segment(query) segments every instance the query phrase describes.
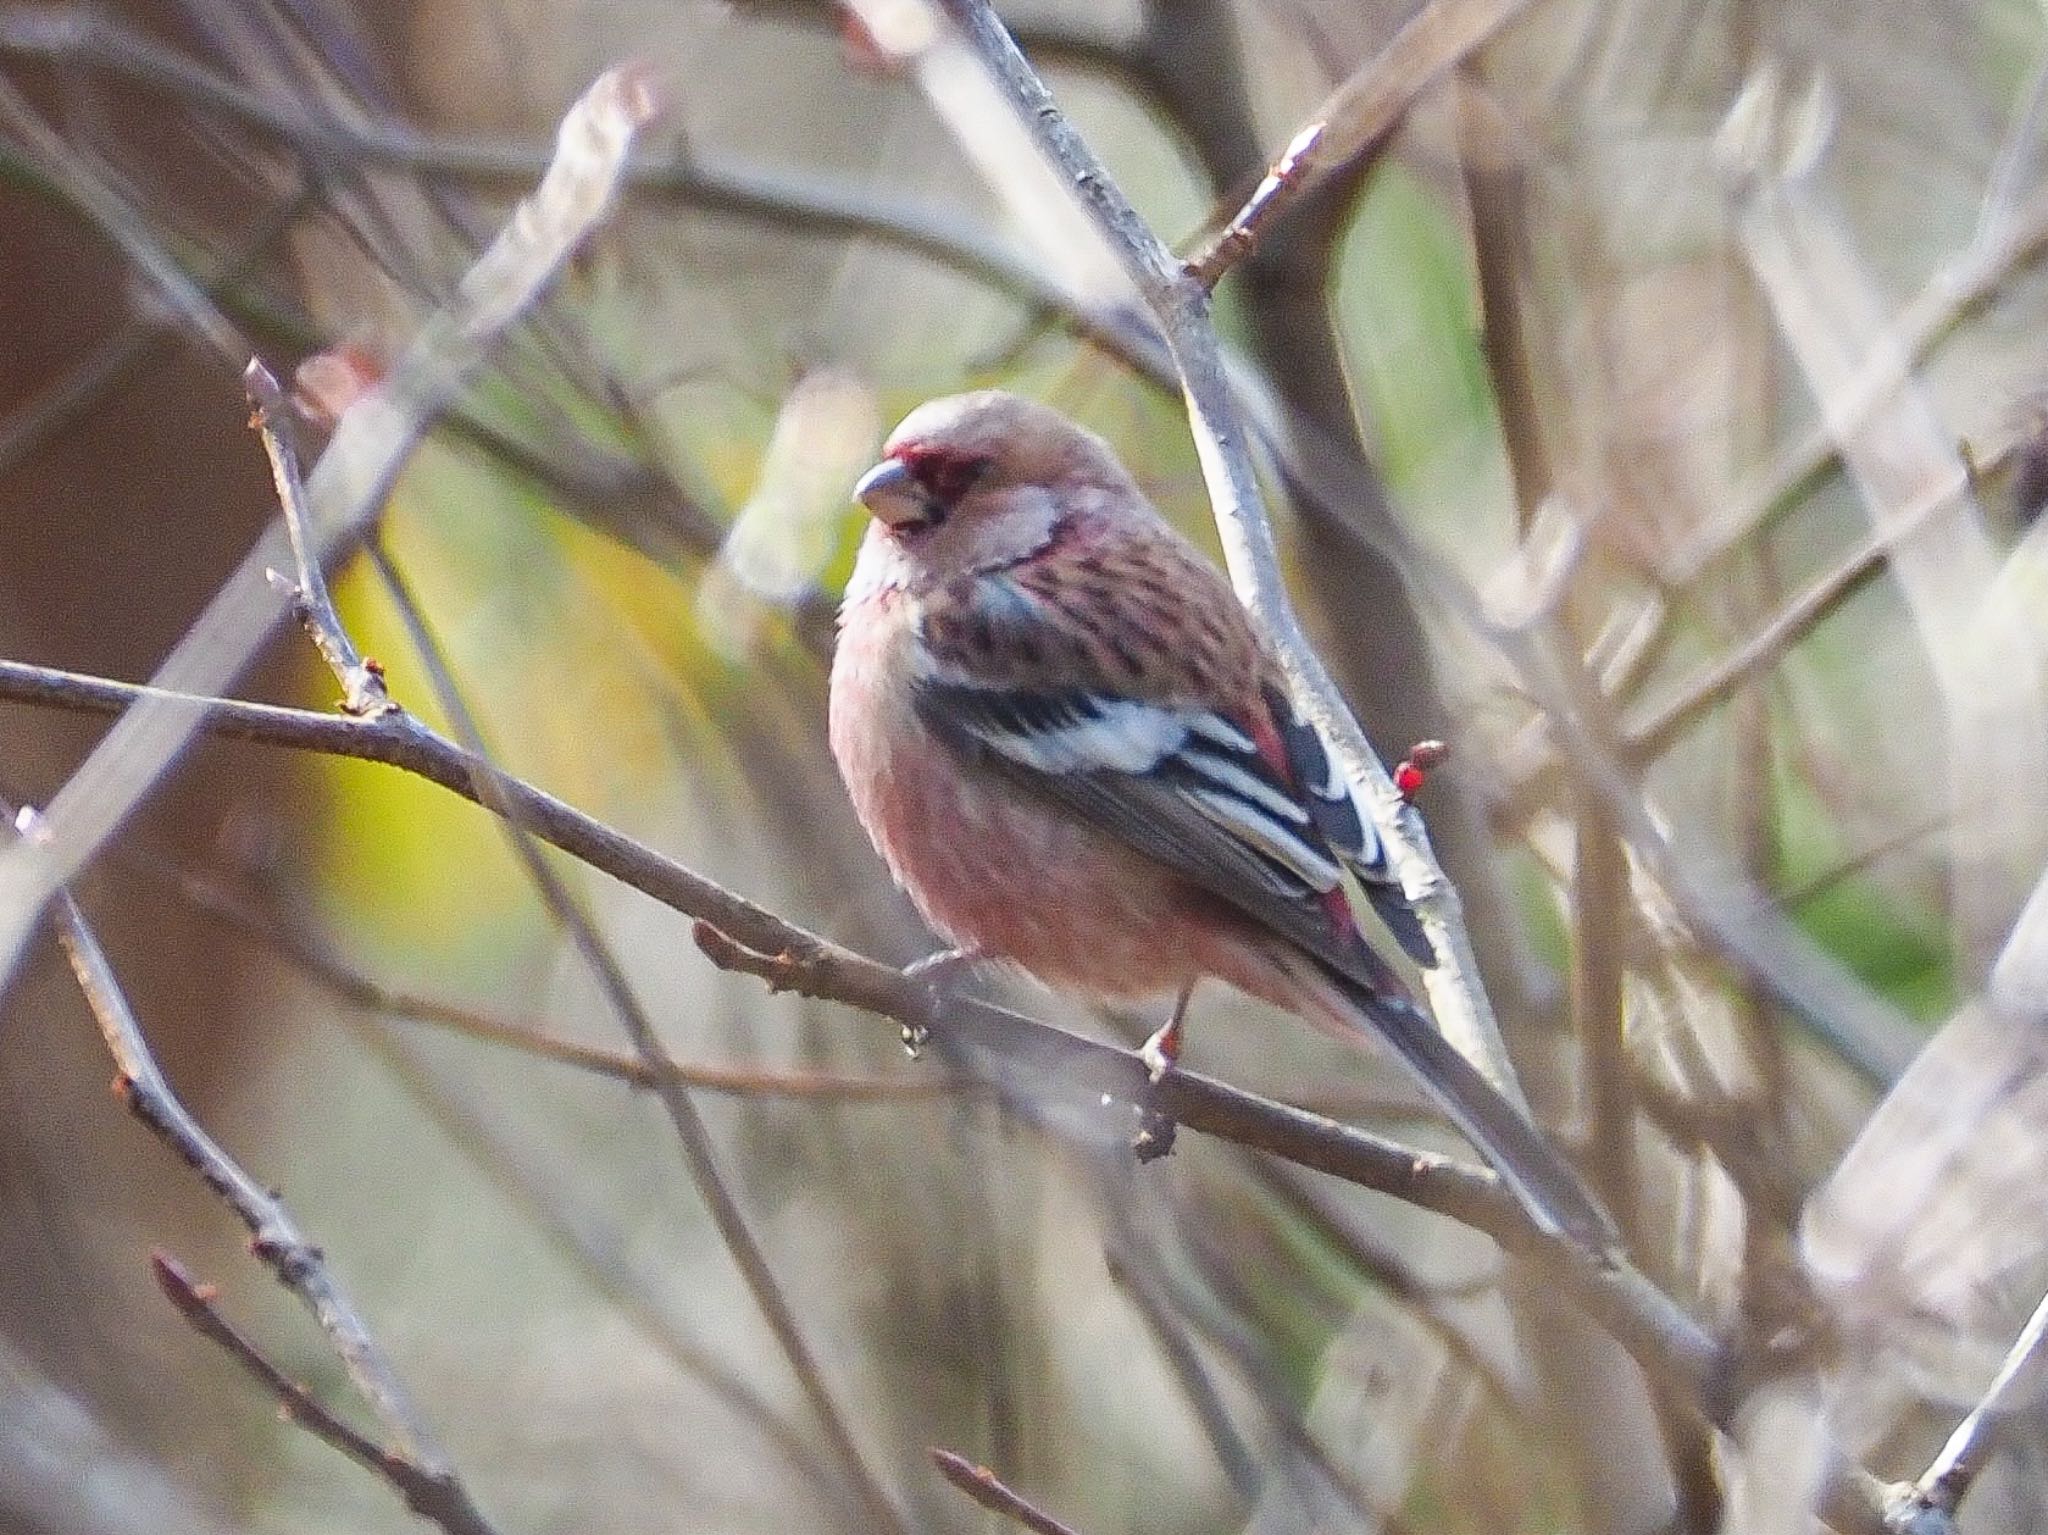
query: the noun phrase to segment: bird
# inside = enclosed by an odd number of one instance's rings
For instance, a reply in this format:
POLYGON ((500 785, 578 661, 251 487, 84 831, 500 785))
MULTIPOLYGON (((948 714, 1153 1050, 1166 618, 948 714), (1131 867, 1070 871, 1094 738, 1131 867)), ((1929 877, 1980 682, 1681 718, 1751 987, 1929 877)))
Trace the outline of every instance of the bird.
POLYGON ((1101 1002, 1174 1001, 1144 1053, 1155 1082, 1178 1063, 1188 1002, 1197 981, 1212 977, 1349 1040, 1376 1033, 1494 1168, 1540 1230, 1605 1249, 1614 1225, 1560 1152, 1445 1039, 1365 933, 1348 885, 1415 965, 1433 964, 1433 952, 1368 812, 1292 695, 1276 656, 1221 574, 1148 500, 1106 442, 1053 408, 998 389, 929 400, 903 418, 853 492, 871 517, 843 598, 829 686, 829 744, 859 820, 893 877, 947 948, 930 964, 1012 963, 1052 988, 1101 1002))

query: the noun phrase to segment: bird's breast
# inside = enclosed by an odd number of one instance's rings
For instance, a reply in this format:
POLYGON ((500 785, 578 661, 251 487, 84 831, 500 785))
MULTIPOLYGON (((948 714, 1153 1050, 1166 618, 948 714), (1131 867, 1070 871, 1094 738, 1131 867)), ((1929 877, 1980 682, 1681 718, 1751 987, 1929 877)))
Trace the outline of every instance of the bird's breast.
POLYGON ((1015 961, 1049 983, 1100 995, 1139 997, 1173 990, 1200 967, 1185 940, 1186 889, 1157 865, 978 765, 963 761, 925 727, 910 706, 917 647, 909 602, 849 609, 832 672, 831 744, 858 817, 893 874, 931 926, 950 942, 1015 961))

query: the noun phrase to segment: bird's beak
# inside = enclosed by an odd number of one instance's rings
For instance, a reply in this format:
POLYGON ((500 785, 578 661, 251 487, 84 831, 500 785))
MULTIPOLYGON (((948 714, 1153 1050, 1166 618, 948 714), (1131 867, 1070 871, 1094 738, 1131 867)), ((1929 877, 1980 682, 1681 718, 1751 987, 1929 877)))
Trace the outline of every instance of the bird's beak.
POLYGON ((863 474, 854 487, 854 496, 878 519, 892 528, 914 527, 932 520, 929 498, 903 461, 895 458, 885 458, 863 474))

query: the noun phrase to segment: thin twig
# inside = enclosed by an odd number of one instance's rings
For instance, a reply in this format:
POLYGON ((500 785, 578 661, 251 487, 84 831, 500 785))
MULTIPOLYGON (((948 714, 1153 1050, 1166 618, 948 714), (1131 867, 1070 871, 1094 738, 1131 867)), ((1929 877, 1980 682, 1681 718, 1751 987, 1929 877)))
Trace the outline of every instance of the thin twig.
POLYGON ((1570 897, 1572 932, 1571 959, 1571 1002, 1575 1032, 1584 1061, 1591 1120, 1588 1154, 1602 1191, 1626 1231, 1635 1231, 1639 1217, 1633 1072, 1624 1009, 1625 956, 1634 912, 1626 850, 1598 791, 1585 788, 1576 797, 1576 841, 1570 897))
POLYGON ((1179 1387, 1187 1405, 1201 1427, 1231 1488, 1247 1508, 1256 1506, 1268 1476, 1260 1458, 1237 1430, 1215 1381, 1182 1322, 1161 1292, 1156 1275, 1143 1271, 1160 1267, 1154 1254, 1138 1246, 1126 1213, 1109 1203, 1116 1195, 1105 1189, 1104 1202, 1122 1229, 1122 1252, 1113 1244, 1105 1255, 1110 1278, 1130 1302, 1152 1336, 1154 1345, 1179 1387))
POLYGON ((429 1517, 439 1485, 423 1477, 415 1464, 384 1448, 336 1416, 299 1383, 291 1379, 248 1336, 227 1320, 218 1309, 216 1287, 195 1281, 181 1263, 164 1249, 155 1249, 150 1258, 152 1274, 160 1290, 196 1332, 222 1348, 278 1402, 281 1414, 392 1484, 415 1510, 429 1517))
POLYGON ((1626 731, 1622 750, 1628 761, 1642 765, 1663 755, 1678 739, 1751 680, 1772 668, 1782 656, 1882 571, 1892 551, 1942 513, 1956 510, 1959 504, 1953 488, 1944 485, 1894 515, 1885 526, 1789 602, 1779 614, 1741 646, 1711 664, 1647 718, 1626 731))
POLYGON ((644 1089, 666 1081, 725 1095, 819 1101, 890 1102, 979 1093, 985 1088, 970 1079, 944 1076, 859 1076, 797 1068, 722 1065, 681 1061, 666 1053, 657 1067, 633 1055, 565 1039, 477 1008, 394 987, 348 964, 309 934, 271 918, 219 886, 156 855, 142 855, 124 847, 111 856, 172 888, 189 906, 262 945, 344 1001, 397 1023, 421 1024, 644 1089))
POLYGON ((1203 289, 1211 289, 1229 269, 1243 259, 1291 206, 1346 166, 1398 123, 1413 103, 1444 74, 1491 39, 1526 4, 1526 0, 1435 0, 1403 25, 1380 53, 1345 81, 1320 105, 1310 123, 1299 131, 1240 210, 1216 237, 1187 261, 1186 271, 1203 289))
MULTIPOLYGON (((130 318, 96 344, 91 352, 74 360, 63 376, 33 393, 0 424, 0 475, 86 412, 145 361, 170 348, 183 329, 174 312, 162 312, 152 305, 130 318)), ((225 303, 304 214, 317 204, 317 186, 309 180, 279 200, 272 209, 257 219, 250 234, 193 281, 204 299, 225 303)), ((0 150, 0 171, 5 171, 4 150, 0 150)))
POLYGON ((927 1454, 944 1477, 980 1505, 1008 1518, 1037 1535, 1077 1535, 1072 1528, 1039 1509, 1005 1484, 988 1467, 975 1465, 953 1451, 938 1447, 930 1447, 927 1454))
MULTIPOLYGON (((909 1535, 902 1515, 870 1466, 767 1257, 720 1166, 717 1146, 686 1086, 667 1076, 651 1084, 676 1131, 692 1181, 769 1329, 775 1337, 869 1520, 877 1527, 909 1535)), ((528 878, 575 947, 650 1073, 658 1073, 667 1056, 652 1020, 641 1005, 621 965, 586 910, 539 849, 533 830, 522 820, 506 789, 507 780, 488 755, 478 726, 408 584, 390 558, 379 535, 373 532, 367 547, 442 707, 480 771, 475 781, 480 803, 497 815, 528 878)), ((412 714, 400 713, 397 722, 423 734, 434 734, 412 714)))
POLYGON ((361 656, 340 620, 323 573, 287 407, 276 378, 259 358, 250 358, 242 378, 252 409, 251 425, 258 431, 271 467, 273 482, 296 564, 296 582, 272 570, 266 573, 271 584, 287 596, 301 625, 343 688, 343 711, 356 716, 378 716, 398 708, 387 692, 381 666, 361 656))
MULTIPOLYGON (((973 220, 887 191, 746 164, 635 154, 621 169, 622 186, 638 198, 672 201, 812 238, 874 238, 1006 291, 1048 313, 1158 385, 1172 387, 1172 369, 1143 314, 1125 307, 1084 301, 973 220)), ((549 147, 503 140, 430 135, 399 121, 307 114, 295 103, 278 103, 92 11, 59 7, 23 7, 0 14, 0 54, 60 60, 69 67, 98 70, 231 120, 289 148, 310 165, 334 161, 403 170, 429 180, 495 188, 528 185, 550 164, 549 147)))
POLYGON ((1905 1500, 1890 1514, 1896 1530, 1918 1530, 1917 1519, 1929 1511, 1954 1516, 1981 1471, 1998 1447, 2003 1433, 2022 1413, 2039 1411, 2048 1381, 2048 1296, 2044 1296, 2006 1357, 1984 1397, 1956 1429, 1905 1500))
POLYGON ((809 1432, 800 1430, 751 1378, 715 1355, 673 1316, 673 1286, 644 1282, 629 1258, 634 1246, 622 1230, 580 1206, 575 1182, 584 1170, 534 1144, 534 1138, 490 1111, 478 1109, 474 1080, 429 1060, 407 1039, 380 1022, 360 1020, 354 1028, 369 1054, 383 1064, 428 1122, 449 1139, 474 1172, 527 1218, 543 1241, 625 1319, 646 1346, 728 1406, 739 1420, 752 1423, 823 1496, 837 1495, 840 1485, 809 1432))
MULTIPOLYGON (((27 148, 65 200, 92 222, 148 280, 161 300, 176 314, 182 326, 225 360, 246 357, 251 348, 205 290, 173 258, 149 230, 146 219, 107 180, 86 156, 66 142, 7 79, 0 77, 0 125, 27 148)), ((0 37, 4 37, 15 18, 0 14, 0 37)))
MULTIPOLYGON (((117 1065, 116 1091, 133 1115, 175 1151, 229 1207, 251 1232, 250 1252, 307 1305, 331 1341, 348 1374, 394 1442, 385 1454, 411 1465, 423 1503, 407 1492, 411 1506, 455 1535, 492 1535, 492 1526, 472 1500, 359 1313, 329 1269, 322 1250, 305 1236, 278 1196, 241 1168, 189 1113, 164 1076, 98 939, 68 890, 59 889, 55 902, 59 939, 117 1065)), ((40 836, 40 819, 24 810, 18 821, 25 835, 40 836)))
MULTIPOLYGON (((2009 241, 1987 256, 1973 247, 1937 267, 1870 350, 1862 372, 1834 404, 1838 421, 1815 426, 1780 452, 1752 490, 1737 495, 1725 515, 1701 529, 1667 560, 1658 578, 1675 590, 1695 585, 1760 530, 1806 501, 1842 465, 1839 431, 1855 430, 1889 396, 1896 382, 1900 357, 1911 368, 1922 367, 1968 318, 1993 301, 2011 279, 2033 268, 2048 254, 2048 197, 2037 197, 2009 241)), ((1667 633, 1676 616, 1675 603, 1660 630, 1667 633)))

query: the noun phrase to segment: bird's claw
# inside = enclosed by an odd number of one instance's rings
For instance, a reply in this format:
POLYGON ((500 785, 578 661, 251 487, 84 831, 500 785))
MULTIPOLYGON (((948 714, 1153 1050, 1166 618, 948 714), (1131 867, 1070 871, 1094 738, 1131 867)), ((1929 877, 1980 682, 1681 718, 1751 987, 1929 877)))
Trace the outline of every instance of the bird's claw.
POLYGON ((1177 1125, 1172 1117, 1158 1106, 1158 1089, 1170 1071, 1176 1068, 1184 1040, 1183 1025, 1189 993, 1184 991, 1167 1022, 1145 1041, 1138 1053, 1148 1072, 1148 1088, 1139 1102, 1140 1126, 1131 1143, 1133 1152, 1140 1163, 1149 1163, 1169 1154, 1173 1149, 1177 1125))
POLYGON ((1177 1065, 1183 1042, 1181 1010, 1177 1009, 1171 1019, 1147 1039, 1138 1052, 1146 1066, 1151 1083, 1156 1087, 1166 1074, 1177 1065))
MULTIPOLYGON (((904 974, 920 982, 925 988, 929 1002, 936 1009, 942 994, 957 976, 983 962, 986 956, 976 948, 950 948, 937 951, 905 967, 904 974)), ((930 1037, 930 1029, 921 1023, 905 1023, 901 1034, 902 1044, 910 1059, 916 1060, 930 1037)))
POLYGON ((1148 1101, 1140 1106, 1140 1125, 1131 1142, 1132 1153, 1141 1164, 1147 1164, 1169 1155, 1174 1148, 1178 1123, 1169 1115, 1154 1106, 1148 1101))

